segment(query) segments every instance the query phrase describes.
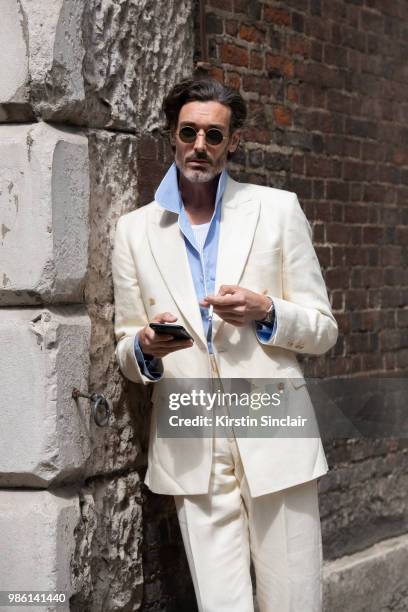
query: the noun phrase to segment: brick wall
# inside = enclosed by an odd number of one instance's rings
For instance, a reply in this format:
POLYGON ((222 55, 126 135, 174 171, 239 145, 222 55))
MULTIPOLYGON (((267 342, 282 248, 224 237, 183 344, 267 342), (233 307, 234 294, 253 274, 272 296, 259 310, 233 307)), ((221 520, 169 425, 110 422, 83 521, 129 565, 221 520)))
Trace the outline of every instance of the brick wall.
MULTIPOLYGON (((295 191, 313 228, 315 245, 331 296, 332 305, 340 327, 339 341, 329 355, 306 360, 306 372, 310 375, 347 375, 352 373, 408 369, 408 109, 408 70, 406 64, 408 49, 408 4, 402 1, 388 2, 376 0, 287 0, 283 2, 251 0, 205 0, 206 49, 211 75, 240 89, 249 106, 249 120, 243 135, 243 143, 232 172, 238 179, 295 191)), ((196 61, 203 58, 196 15, 196 61)))

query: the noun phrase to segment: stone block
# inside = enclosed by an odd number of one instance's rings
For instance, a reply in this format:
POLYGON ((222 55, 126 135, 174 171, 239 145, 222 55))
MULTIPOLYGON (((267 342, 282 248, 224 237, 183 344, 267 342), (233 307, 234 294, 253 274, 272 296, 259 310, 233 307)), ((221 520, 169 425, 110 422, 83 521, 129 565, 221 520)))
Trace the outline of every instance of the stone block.
POLYGON ((408 608, 408 587, 407 578, 408 556, 408 534, 402 536, 385 540, 365 550, 349 556, 345 556, 329 563, 325 564, 323 572, 324 582, 324 610, 328 612, 374 612, 405 612, 408 608))
POLYGON ((75 0, 68 2, 61 0, 46 0, 39 3, 34 0, 4 0, 0 40, 1 52, 3 60, 0 72, 0 121, 22 121, 32 119, 33 115, 40 115, 43 98, 53 99, 55 106, 63 106, 74 107, 84 101, 84 88, 81 67, 84 56, 84 51, 81 39, 82 2, 75 0))
POLYGON ((165 11, 161 3, 144 0, 106 0, 102 2, 95 0, 2 0, 2 19, 0 27, 0 48, 2 60, 0 70, 0 122, 30 121, 35 116, 48 121, 109 128, 150 130, 157 127, 162 95, 182 76, 191 74, 193 67, 193 33, 192 0, 167 0, 165 11))
POLYGON ((0 353, 1 389, 0 410, 2 422, 0 432, 0 487, 23 487, 46 488, 55 483, 80 479, 84 471, 84 466, 89 455, 90 403, 87 399, 76 401, 72 399, 72 388, 87 389, 89 365, 90 321, 83 308, 76 306, 66 306, 55 309, 0 309, 0 353))
POLYGON ((89 259, 85 298, 93 330, 90 349, 90 388, 100 389, 112 402, 114 418, 108 428, 91 428, 91 456, 87 466, 87 477, 123 470, 134 469, 141 459, 141 436, 148 431, 148 418, 150 413, 146 389, 133 389, 127 394, 128 384, 120 374, 115 358, 113 288, 111 268, 111 257, 117 220, 123 214, 135 208, 139 203, 139 183, 140 173, 138 167, 140 139, 132 134, 117 134, 102 130, 89 130, 90 186, 90 217, 93 221, 89 245, 89 259))
POLYGON ((70 130, 61 130, 41 122, 36 125, 0 126, 0 261, 0 305, 13 305, 63 301, 68 302, 82 302, 88 255, 88 234, 89 178, 87 138, 70 130))
MULTIPOLYGON (((80 514, 78 497, 67 492, 25 491, 0 490, 0 590, 5 591, 29 590, 40 591, 62 591, 66 593, 66 603, 56 606, 36 606, 35 610, 42 612, 53 610, 60 612, 69 612, 69 599, 73 592, 70 565, 75 546, 74 533, 80 518, 80 514)), ((19 606, 1 607, 2 610, 25 611, 27 607, 19 606)))
POLYGON ((81 516, 76 533, 76 546, 72 564, 72 580, 75 592, 71 602, 70 612, 99 612, 103 610, 113 612, 125 610, 131 611, 141 609, 143 593, 142 544, 142 501, 139 476, 134 472, 126 475, 92 480, 80 493, 81 516))

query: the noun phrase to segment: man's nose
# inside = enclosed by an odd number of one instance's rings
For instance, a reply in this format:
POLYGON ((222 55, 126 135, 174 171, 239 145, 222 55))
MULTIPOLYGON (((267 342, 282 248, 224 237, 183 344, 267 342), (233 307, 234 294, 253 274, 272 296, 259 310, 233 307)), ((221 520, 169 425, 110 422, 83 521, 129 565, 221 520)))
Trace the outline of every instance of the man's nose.
POLYGON ((194 144, 194 149, 197 150, 205 150, 206 142, 206 136, 205 131, 202 129, 197 132, 196 137, 194 144))

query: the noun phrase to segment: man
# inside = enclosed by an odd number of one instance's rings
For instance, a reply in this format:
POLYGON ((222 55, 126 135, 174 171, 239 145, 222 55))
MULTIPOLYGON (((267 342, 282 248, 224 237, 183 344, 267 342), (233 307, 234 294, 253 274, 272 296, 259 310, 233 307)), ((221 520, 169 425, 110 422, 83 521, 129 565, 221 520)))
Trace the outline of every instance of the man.
POLYGON ((157 417, 169 407, 162 385, 168 379, 230 378, 283 379, 279 390, 306 407, 311 405, 295 353, 322 354, 335 344, 337 329, 311 239, 310 227, 293 192, 234 182, 226 172, 227 159, 237 150, 246 113, 245 103, 239 93, 210 79, 184 81, 175 86, 163 103, 176 160, 162 181, 151 204, 123 216, 118 223, 113 260, 116 312, 117 359, 126 378, 142 384, 154 383, 152 415, 146 483, 153 492, 174 495, 180 525, 200 611, 211 612, 253 612, 250 557, 255 565, 257 601, 261 612, 315 612, 321 609, 321 540, 316 481, 328 468, 319 437, 236 437, 230 428, 226 436, 173 438, 157 436, 157 417), (190 333, 192 340, 160 335, 149 326, 149 322, 170 323, 178 322, 190 333))

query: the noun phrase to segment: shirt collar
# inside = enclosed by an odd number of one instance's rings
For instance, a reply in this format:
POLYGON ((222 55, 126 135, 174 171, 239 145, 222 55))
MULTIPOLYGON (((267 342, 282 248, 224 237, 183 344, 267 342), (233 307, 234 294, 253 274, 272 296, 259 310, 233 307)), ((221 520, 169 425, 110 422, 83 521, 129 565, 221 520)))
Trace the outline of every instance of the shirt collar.
MULTIPOLYGON (((155 201, 165 209, 176 214, 180 214, 183 204, 179 190, 177 168, 177 167, 174 161, 168 170, 155 193, 155 201)), ((222 199, 225 189, 228 176, 227 170, 223 169, 219 178, 215 202, 215 207, 216 209, 222 199)))

